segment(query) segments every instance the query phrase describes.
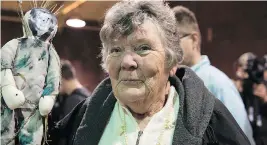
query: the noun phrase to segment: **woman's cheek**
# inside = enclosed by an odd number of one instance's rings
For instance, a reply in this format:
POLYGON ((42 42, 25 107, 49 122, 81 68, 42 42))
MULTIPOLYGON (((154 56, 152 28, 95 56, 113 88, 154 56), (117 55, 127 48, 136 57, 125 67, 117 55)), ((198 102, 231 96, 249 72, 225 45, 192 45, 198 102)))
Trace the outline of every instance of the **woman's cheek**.
POLYGON ((153 57, 148 57, 144 59, 143 58, 142 69, 143 71, 145 76, 148 78, 150 78, 157 75, 157 74, 161 72, 160 71, 163 67, 164 69, 164 61, 160 60, 162 59, 157 59, 159 58, 155 56, 153 57))
POLYGON ((108 72, 110 76, 110 77, 118 79, 119 78, 120 62, 121 62, 119 57, 109 56, 108 56, 106 60, 106 65, 108 72))

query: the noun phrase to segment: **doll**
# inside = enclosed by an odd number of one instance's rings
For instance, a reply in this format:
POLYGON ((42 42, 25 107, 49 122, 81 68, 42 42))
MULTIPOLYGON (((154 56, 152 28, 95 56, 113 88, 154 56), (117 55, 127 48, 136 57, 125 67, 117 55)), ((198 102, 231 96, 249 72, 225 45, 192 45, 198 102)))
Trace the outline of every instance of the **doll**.
POLYGON ((45 119, 52 109, 55 101, 55 98, 58 92, 60 81, 60 63, 58 55, 52 43, 52 40, 57 31, 57 19, 55 15, 46 8, 38 7, 34 7, 23 15, 21 10, 24 36, 23 37, 14 39, 6 43, 1 50, 1 128, 1 143, 4 144, 37 145, 41 144, 43 136, 46 130, 45 119))

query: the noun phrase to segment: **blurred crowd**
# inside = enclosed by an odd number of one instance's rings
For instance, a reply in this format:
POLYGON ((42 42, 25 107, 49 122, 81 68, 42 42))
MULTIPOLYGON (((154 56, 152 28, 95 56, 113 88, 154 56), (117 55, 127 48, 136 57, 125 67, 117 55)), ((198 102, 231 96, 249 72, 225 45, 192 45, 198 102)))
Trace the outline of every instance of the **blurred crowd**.
POLYGON ((266 111, 267 107, 267 54, 261 57, 257 56, 251 52, 248 52, 241 55, 238 59, 235 64, 236 76, 237 79, 234 81, 237 88, 240 93, 248 115, 248 117, 253 129, 253 135, 255 140, 257 144, 267 144, 267 115, 266 111))

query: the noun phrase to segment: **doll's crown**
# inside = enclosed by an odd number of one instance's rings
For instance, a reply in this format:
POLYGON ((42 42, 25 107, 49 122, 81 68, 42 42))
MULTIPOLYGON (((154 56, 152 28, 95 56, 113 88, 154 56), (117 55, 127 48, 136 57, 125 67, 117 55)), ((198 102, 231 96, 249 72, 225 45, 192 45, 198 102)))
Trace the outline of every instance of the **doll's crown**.
MULTIPOLYGON (((44 1, 46 0, 42 1, 32 0, 32 2, 30 2, 33 9, 34 8, 42 8, 46 9, 53 14, 56 15, 60 12, 60 9, 65 5, 52 4, 51 2, 53 1, 44 1)), ((18 0, 19 7, 21 12, 22 12, 22 0, 18 0)), ((23 16, 23 13, 20 14, 23 16)))

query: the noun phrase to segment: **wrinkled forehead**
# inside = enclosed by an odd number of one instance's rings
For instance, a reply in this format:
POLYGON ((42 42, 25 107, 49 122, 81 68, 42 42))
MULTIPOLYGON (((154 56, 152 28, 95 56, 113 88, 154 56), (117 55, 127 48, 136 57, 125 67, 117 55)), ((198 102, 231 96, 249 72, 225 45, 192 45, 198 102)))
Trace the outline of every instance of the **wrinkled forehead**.
POLYGON ((141 41, 146 41, 152 43, 157 43, 155 42, 161 40, 162 36, 162 34, 159 29, 156 25, 149 21, 145 21, 144 23, 136 27, 132 33, 128 35, 124 35, 117 33, 119 34, 112 36, 114 37, 109 37, 111 38, 108 43, 109 46, 120 45, 133 44, 138 43, 141 41))

